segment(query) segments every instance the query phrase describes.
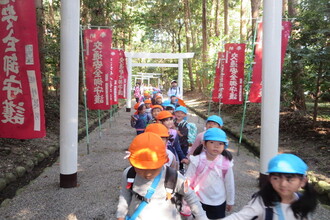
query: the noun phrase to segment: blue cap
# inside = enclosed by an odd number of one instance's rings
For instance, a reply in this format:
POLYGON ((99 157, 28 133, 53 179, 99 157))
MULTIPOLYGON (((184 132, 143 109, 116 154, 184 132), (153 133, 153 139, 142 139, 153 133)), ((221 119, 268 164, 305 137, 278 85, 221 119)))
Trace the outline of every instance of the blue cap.
POLYGON ((207 122, 211 121, 214 122, 218 123, 220 126, 223 126, 223 122, 222 118, 216 115, 211 115, 213 116, 209 116, 206 121, 207 122))
POLYGON ((175 106, 173 104, 169 104, 164 107, 170 107, 174 109, 175 109, 175 106))
POLYGON ((170 100, 166 100, 164 101, 163 101, 162 105, 166 107, 167 106, 172 102, 170 100))
POLYGON ((187 113, 188 112, 186 107, 180 106, 176 108, 175 111, 175 112, 180 111, 184 112, 186 115, 187 113))
POLYGON ((304 161, 295 155, 291 154, 279 154, 271 159, 268 165, 268 169, 267 173, 281 173, 300 174, 305 175, 308 168, 308 167, 304 161))
POLYGON ((203 139, 205 141, 211 140, 209 141, 216 141, 223 142, 225 143, 225 147, 227 148, 228 142, 227 137, 225 132, 219 128, 211 128, 205 131, 203 139))

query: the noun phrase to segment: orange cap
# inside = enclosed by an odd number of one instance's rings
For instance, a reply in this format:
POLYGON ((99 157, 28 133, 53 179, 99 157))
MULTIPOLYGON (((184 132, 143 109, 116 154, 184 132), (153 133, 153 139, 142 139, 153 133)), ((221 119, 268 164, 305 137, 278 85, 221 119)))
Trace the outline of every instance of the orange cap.
POLYGON ((148 125, 145 130, 145 132, 151 132, 157 134, 161 137, 169 137, 169 133, 167 128, 162 124, 158 123, 155 123, 148 125))
POLYGON ((130 153, 129 160, 131 165, 139 169, 157 169, 163 166, 168 160, 167 152, 166 151, 166 147, 163 141, 160 136, 154 133, 150 132, 145 132, 136 136, 133 140, 128 150, 131 154, 130 153))
POLYGON ((152 103, 150 99, 148 99, 143 102, 146 104, 151 104, 152 103))
POLYGON ((150 94, 147 92, 146 91, 143 95, 146 97, 150 97, 150 94))
POLYGON ((139 102, 134 105, 134 109, 137 110, 141 103, 139 102))
POLYGON ((156 96, 155 99, 162 99, 162 96, 156 96))
POLYGON ((154 105, 153 104, 152 109, 158 108, 162 110, 163 110, 163 107, 160 105, 154 105))
POLYGON ((166 110, 159 112, 158 117, 157 115, 157 120, 160 120, 172 117, 174 116, 168 111, 164 111, 166 110))

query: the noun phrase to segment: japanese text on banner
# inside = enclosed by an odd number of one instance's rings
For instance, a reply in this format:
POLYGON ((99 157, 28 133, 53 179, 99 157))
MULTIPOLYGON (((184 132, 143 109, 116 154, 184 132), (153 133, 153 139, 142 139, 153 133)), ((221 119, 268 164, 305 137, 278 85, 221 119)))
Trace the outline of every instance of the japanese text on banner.
POLYGON ((0 124, 0 137, 25 139, 45 137, 45 124, 43 104, 41 84, 41 80, 38 51, 36 23, 36 18, 34 0, 18 1, 3 1, 0 1, 1 18, 0 27, 1 30, 0 35, 0 72, 0 101, 1 105, 0 124))

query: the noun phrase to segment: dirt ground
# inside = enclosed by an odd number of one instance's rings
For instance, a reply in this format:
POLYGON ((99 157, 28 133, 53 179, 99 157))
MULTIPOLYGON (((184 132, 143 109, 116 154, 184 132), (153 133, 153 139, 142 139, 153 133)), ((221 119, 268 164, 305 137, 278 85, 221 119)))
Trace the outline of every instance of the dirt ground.
MULTIPOLYGON (((318 121, 316 127, 312 129, 312 124, 311 117, 303 116, 296 112, 285 109, 281 109, 280 118, 280 152, 289 152, 297 154, 303 158, 309 165, 312 170, 323 180, 330 182, 330 121, 318 121)), ((26 167, 37 154, 45 151, 50 146, 59 146, 59 123, 60 119, 59 106, 59 99, 52 96, 45 99, 46 122, 47 134, 46 138, 26 140, 8 139, 0 138, 0 178, 4 177, 9 173, 15 173, 16 166, 22 166, 26 167)), ((260 105, 250 103, 247 109, 244 131, 244 135, 248 138, 258 143, 260 142, 260 105)), ((221 108, 221 116, 226 119, 224 124, 239 130, 241 126, 242 110, 242 106, 234 105, 223 105, 221 108)), ((193 101, 193 107, 200 112, 207 114, 209 106, 207 98, 196 92, 189 92, 184 95, 184 100, 188 102, 188 100, 193 101)), ((84 106, 80 106, 79 115, 79 128, 83 128, 85 124, 84 106)), ((219 109, 217 102, 210 105, 212 112, 218 113, 219 109)), ((90 111, 88 118, 92 120, 97 118, 97 112, 90 111)), ((30 169, 28 173, 34 172, 30 169)), ((48 165, 46 162, 44 166, 48 165)))

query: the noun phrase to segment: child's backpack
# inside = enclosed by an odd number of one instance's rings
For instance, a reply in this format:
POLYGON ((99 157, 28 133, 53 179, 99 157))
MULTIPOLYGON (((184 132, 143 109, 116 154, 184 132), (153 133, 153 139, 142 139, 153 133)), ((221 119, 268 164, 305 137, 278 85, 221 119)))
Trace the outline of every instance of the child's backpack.
MULTIPOLYGON (((175 192, 175 188, 177 183, 178 174, 176 170, 170 167, 166 166, 166 170, 165 177, 164 186, 166 190, 166 200, 170 199, 172 203, 176 205, 177 211, 178 209, 179 213, 182 207, 182 195, 179 194, 175 192)), ((127 178, 127 183, 126 188, 130 190, 136 197, 142 201, 149 201, 149 199, 147 199, 137 193, 133 191, 133 186, 136 174, 134 167, 130 167, 130 168, 127 173, 126 180, 127 178)))
POLYGON ((187 122, 185 121, 184 127, 185 126, 187 126, 188 130, 188 142, 189 144, 193 144, 196 138, 197 134, 197 127, 195 123, 187 122))

